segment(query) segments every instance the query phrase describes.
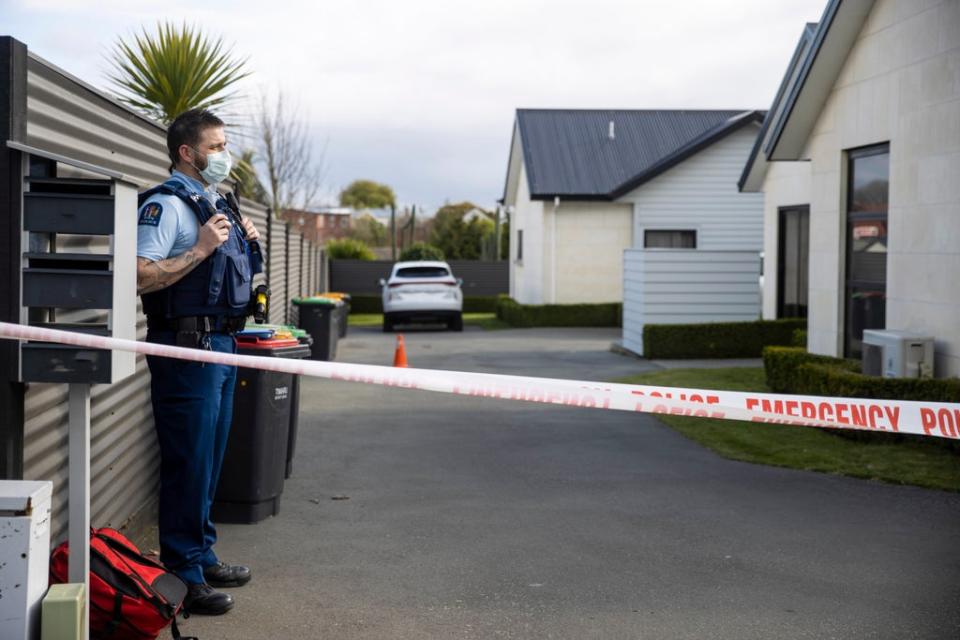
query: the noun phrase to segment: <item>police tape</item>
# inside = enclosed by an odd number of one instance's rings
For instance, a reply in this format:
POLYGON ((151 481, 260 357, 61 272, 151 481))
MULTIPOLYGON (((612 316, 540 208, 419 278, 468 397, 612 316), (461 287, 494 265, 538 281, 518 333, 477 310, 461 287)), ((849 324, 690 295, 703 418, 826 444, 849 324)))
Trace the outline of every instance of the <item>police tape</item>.
POLYGON ((59 343, 92 349, 129 351, 144 355, 165 357, 399 388, 429 391, 472 397, 522 401, 576 407, 714 418, 791 425, 925 435, 960 439, 960 404, 910 401, 860 399, 695 389, 568 380, 494 374, 392 367, 223 353, 0 322, 0 338, 59 343))

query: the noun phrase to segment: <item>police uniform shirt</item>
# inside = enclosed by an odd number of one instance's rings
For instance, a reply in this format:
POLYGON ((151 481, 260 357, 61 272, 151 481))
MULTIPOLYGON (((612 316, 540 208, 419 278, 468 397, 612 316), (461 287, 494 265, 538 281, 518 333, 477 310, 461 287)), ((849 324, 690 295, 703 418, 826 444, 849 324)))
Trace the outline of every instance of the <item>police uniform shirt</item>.
MULTIPOLYGON (((175 195, 156 193, 146 200, 140 208, 138 216, 137 256, 154 262, 181 255, 195 245, 198 239, 200 225, 196 215, 187 203, 175 195)), ((204 187, 203 183, 175 170, 170 178, 182 182, 190 191, 203 195, 215 206, 220 197, 214 187, 204 187)))

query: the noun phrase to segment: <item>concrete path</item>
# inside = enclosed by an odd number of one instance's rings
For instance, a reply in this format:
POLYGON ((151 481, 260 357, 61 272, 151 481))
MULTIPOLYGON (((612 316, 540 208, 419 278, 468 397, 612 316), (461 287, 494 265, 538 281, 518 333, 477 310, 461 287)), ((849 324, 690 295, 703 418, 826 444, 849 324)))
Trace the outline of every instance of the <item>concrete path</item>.
MULTIPOLYGON (((281 515, 253 526, 221 525, 218 552, 226 560, 251 564, 255 581, 236 591, 237 609, 220 618, 191 617, 182 629, 205 640, 284 638, 366 639, 535 638, 593 639, 958 638, 960 629, 960 495, 727 461, 676 434, 649 416, 492 401, 306 379, 295 473, 287 483, 281 515)), ((469 329, 463 334, 406 332, 411 366, 605 380, 654 366, 608 352, 616 332, 605 330, 518 330, 490 332, 469 329)), ((393 336, 357 329, 341 344, 340 361, 385 364, 392 360, 393 336)))

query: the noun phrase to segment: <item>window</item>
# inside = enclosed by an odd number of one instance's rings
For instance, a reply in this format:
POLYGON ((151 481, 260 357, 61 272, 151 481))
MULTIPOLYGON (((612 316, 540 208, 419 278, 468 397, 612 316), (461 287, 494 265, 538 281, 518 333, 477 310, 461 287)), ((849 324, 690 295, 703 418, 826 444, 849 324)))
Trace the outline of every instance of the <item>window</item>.
POLYGON ((519 263, 523 258, 523 230, 518 229, 517 234, 517 254, 516 259, 519 263))
POLYGON ((889 144, 883 144, 870 147, 848 151, 846 246, 846 296, 844 327, 844 350, 847 357, 859 358, 861 354, 863 329, 885 329, 887 245, 887 218, 889 183, 889 144))
POLYGON ((644 230, 644 248, 696 248, 696 230, 644 230))
POLYGON ((809 205, 785 207, 779 209, 777 291, 777 318, 800 317, 807 317, 808 275, 809 231, 809 205))
POLYGON ((449 277, 450 273, 446 268, 440 267, 409 267, 398 269, 395 275, 398 277, 409 278, 438 278, 449 277))

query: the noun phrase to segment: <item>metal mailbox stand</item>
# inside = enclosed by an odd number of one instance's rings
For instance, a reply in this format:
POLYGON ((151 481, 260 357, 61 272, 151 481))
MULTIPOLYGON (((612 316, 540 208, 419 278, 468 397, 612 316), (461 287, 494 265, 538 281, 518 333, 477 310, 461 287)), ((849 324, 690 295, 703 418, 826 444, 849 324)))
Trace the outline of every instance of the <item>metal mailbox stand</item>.
MULTIPOLYGON (((21 256, 21 323, 67 329, 126 339, 136 339, 136 187, 116 172, 10 141, 7 145, 23 153, 25 186, 21 211, 22 247, 30 249, 21 256), (57 233, 75 236, 109 236, 110 253, 83 252, 77 253, 57 252, 57 233), (63 164, 99 178, 60 178, 56 171, 63 164), (60 324, 56 320, 63 312, 84 317, 81 323, 60 324)), ((21 382, 67 383, 69 387, 69 582, 84 584, 86 614, 83 638, 89 637, 89 554, 91 458, 91 386, 95 383, 113 383, 135 373, 135 354, 29 342, 20 344, 18 366, 21 382)))

